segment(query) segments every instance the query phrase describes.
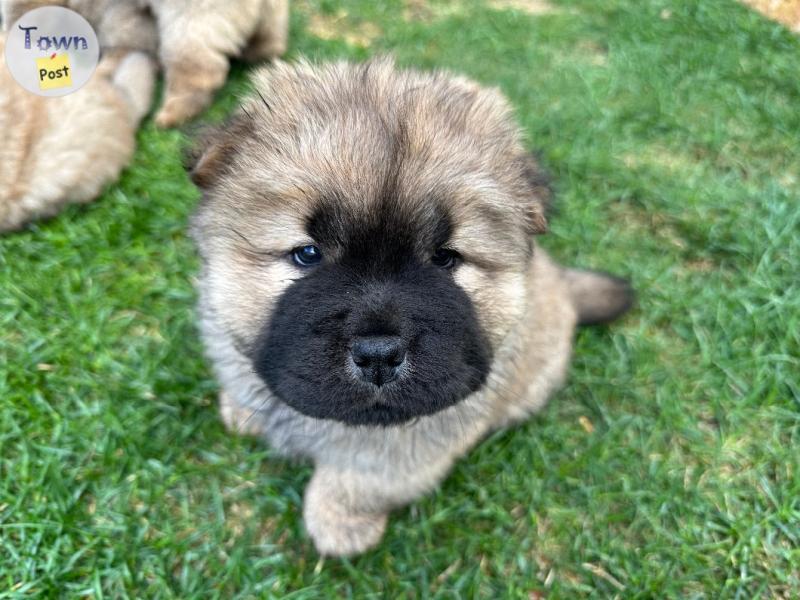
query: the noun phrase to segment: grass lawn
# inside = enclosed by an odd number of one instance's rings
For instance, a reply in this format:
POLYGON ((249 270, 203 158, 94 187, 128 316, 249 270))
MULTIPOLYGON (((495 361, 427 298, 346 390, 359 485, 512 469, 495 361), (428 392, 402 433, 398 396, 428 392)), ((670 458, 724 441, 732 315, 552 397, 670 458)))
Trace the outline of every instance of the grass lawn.
MULTIPOLYGON (((39 596, 133 598, 377 596, 568 598, 582 597, 789 598, 800 596, 800 39, 731 0, 498 0, 488 3, 307 0, 293 4, 291 59, 300 56, 361 58, 392 50, 402 65, 451 68, 503 89, 554 177, 560 200, 544 243, 561 261, 630 275, 639 293, 639 307, 611 328, 580 331, 570 381, 543 413, 521 428, 495 434, 460 463, 439 491, 394 514, 381 547, 357 559, 320 561, 302 527, 300 498, 311 469, 279 461, 260 443, 226 434, 215 413, 215 387, 194 328, 192 279, 198 265, 185 227, 198 195, 180 166, 186 135, 145 124, 132 168, 99 201, 0 240, 0 598, 39 596)), ((247 67, 239 65, 205 121, 223 118, 246 88, 247 67)))

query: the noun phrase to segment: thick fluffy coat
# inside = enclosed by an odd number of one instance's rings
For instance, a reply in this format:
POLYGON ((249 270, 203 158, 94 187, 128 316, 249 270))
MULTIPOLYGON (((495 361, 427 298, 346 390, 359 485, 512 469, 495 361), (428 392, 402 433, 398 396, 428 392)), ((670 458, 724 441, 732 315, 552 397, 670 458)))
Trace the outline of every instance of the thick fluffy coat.
POLYGON ((429 491, 445 476, 455 460, 491 430, 521 420, 540 408, 565 377, 576 323, 610 320, 629 307, 632 293, 625 282, 599 274, 559 268, 532 239, 544 230, 548 192, 537 164, 525 150, 508 104, 499 92, 449 74, 397 70, 389 60, 361 64, 278 65, 255 75, 255 95, 229 123, 203 138, 191 164, 193 178, 204 191, 192 230, 204 263, 199 287, 202 336, 221 386, 221 414, 230 428, 264 436, 280 453, 312 459, 316 468, 305 495, 304 522, 320 553, 344 555, 362 552, 381 540, 389 511, 429 491), (380 381, 360 363, 355 351, 364 340, 398 343, 401 349, 389 378, 380 381))
MULTIPOLYGON (((4 63, 0 67, 0 129, 3 133, 0 142, 0 232, 17 229, 33 219, 55 215, 66 203, 83 203, 94 199, 109 183, 113 182, 132 157, 135 147, 135 133, 139 122, 149 109, 155 78, 155 63, 146 53, 119 50, 106 52, 91 80, 77 92, 62 97, 50 98, 35 96, 21 87, 13 80, 4 63)), ((5 36, 0 34, 0 54, 4 49, 5 36)))
POLYGON ((163 105, 155 116, 156 124, 165 127, 178 125, 196 116, 210 104, 214 94, 225 82, 229 68, 229 58, 240 56, 251 61, 271 59, 281 56, 286 50, 288 39, 289 0, 0 0, 1 12, 6 28, 27 11, 37 7, 55 5, 64 6, 84 16, 97 30, 102 48, 120 47, 158 51, 159 60, 164 71, 166 85, 163 105), (151 25, 154 20, 158 35, 151 25))

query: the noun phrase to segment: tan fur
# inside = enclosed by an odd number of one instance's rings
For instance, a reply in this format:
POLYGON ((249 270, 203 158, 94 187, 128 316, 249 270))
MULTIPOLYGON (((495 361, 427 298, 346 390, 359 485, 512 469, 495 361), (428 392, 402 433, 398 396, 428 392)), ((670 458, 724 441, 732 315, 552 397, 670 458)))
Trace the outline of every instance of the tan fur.
POLYGON ((204 191, 204 200, 194 220, 193 230, 204 264, 200 285, 201 331, 222 390, 222 416, 230 429, 261 433, 281 454, 310 458, 316 469, 305 494, 304 522, 320 553, 341 556, 362 552, 380 541, 390 509, 412 501, 438 484, 455 461, 492 429, 519 421, 539 409, 564 379, 578 314, 564 270, 531 242, 531 234, 543 232, 545 192, 536 166, 524 150, 507 102, 498 92, 457 76, 396 70, 390 61, 381 60, 358 66, 339 63, 324 66, 279 64, 256 74, 253 84, 261 96, 249 101, 229 125, 203 139, 192 174, 204 191), (369 214, 388 172, 394 176, 400 209, 413 215, 430 209, 430 196, 447 199, 455 224, 450 244, 464 256, 464 263, 453 272, 456 282, 468 293, 495 355, 485 386, 450 408, 396 427, 353 426, 303 416, 276 398, 254 371, 248 355, 282 292, 302 273, 286 257, 291 248, 312 242, 303 225, 317 198, 335 194, 350 212, 369 214))
POLYGON ((252 61, 278 58, 285 52, 288 44, 289 0, 0 0, 3 20, 8 26, 27 11, 41 6, 58 5, 65 6, 81 14, 96 28, 102 47, 121 47, 152 51, 158 47, 159 58, 166 80, 164 103, 154 119, 162 127, 176 126, 196 116, 210 104, 214 94, 226 81, 230 58, 239 57, 252 61), (155 18, 157 33, 145 21, 155 18))
MULTIPOLYGON (((77 92, 58 98, 43 98, 29 93, 13 80, 4 62, 0 66, 0 129, 3 133, 0 143, 0 232, 16 229, 33 219, 54 215, 64 204, 87 202, 95 198, 105 186, 116 179, 133 154, 137 124, 148 109, 154 84, 155 64, 147 55, 139 52, 111 51, 106 53, 92 79, 77 92)), ((4 34, 0 38, 0 53, 4 49, 5 39, 4 34)))
POLYGON ((288 33, 288 0, 138 0, 151 8, 158 24, 160 43, 160 60, 165 72, 166 84, 164 104, 156 116, 156 124, 166 127, 177 125, 197 115, 210 104, 215 91, 224 84, 229 69, 228 58, 241 56, 249 60, 273 59, 286 52, 288 33))

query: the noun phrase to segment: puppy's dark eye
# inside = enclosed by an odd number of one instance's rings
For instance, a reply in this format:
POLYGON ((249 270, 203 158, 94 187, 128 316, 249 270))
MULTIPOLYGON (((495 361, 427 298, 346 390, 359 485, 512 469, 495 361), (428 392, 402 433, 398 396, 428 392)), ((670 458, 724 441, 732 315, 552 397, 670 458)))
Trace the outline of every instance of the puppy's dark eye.
POLYGON ((313 245, 307 245, 301 247, 295 248, 292 252, 293 259, 296 264, 302 267, 307 267, 316 265, 320 263, 322 258, 322 254, 319 248, 313 245))
POLYGON ((443 248, 440 248, 435 252, 431 258, 431 262, 436 266, 443 269, 452 269, 456 264, 460 256, 456 251, 443 248))

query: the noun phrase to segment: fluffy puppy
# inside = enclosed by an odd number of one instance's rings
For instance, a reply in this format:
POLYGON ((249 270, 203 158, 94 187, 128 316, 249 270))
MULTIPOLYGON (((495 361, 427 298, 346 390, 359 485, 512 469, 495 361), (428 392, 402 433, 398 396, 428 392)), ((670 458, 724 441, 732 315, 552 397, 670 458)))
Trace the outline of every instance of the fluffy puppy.
POLYGON ((412 501, 438 484, 458 458, 491 430, 523 419, 540 408, 564 379, 576 324, 608 322, 631 306, 632 292, 624 280, 556 265, 532 239, 545 231, 544 206, 549 196, 537 163, 524 149, 508 103, 501 94, 456 75, 397 70, 388 59, 357 65, 337 63, 324 66, 279 64, 254 75, 255 96, 226 124, 203 139, 190 163, 191 175, 204 194, 191 228, 204 263, 200 283, 200 324, 206 348, 221 386, 221 414, 230 428, 263 436, 282 454, 312 459, 316 469, 305 493, 304 522, 320 553, 347 556, 368 549, 381 539, 390 509, 412 501))
POLYGON ((166 83, 164 102, 154 119, 162 128, 178 125, 197 115, 211 103, 214 94, 225 82, 229 67, 229 58, 241 56, 247 60, 255 61, 279 57, 286 51, 288 35, 289 0, 0 0, 3 20, 7 27, 28 10, 42 6, 59 5, 72 9, 86 18, 96 28, 102 47, 121 47, 149 50, 157 44, 160 63, 164 71, 166 83), (153 19, 157 27, 157 39, 147 21, 153 19))
MULTIPOLYGON (((139 122, 149 109, 155 78, 155 63, 146 53, 120 51, 108 51, 99 63, 96 73, 86 85, 76 92, 62 97, 50 98, 35 96, 20 86, 13 80, 4 63, 0 66, 0 129, 3 133, 0 143, 0 231, 13 230, 36 218, 54 215, 65 204, 91 201, 104 187, 116 179, 133 154, 135 146, 135 132, 139 122)), ((0 34, 0 55, 4 50, 5 36, 0 34)))
POLYGON ((150 7, 157 21, 160 43, 159 56, 166 78, 165 101, 156 116, 156 124, 165 127, 177 125, 197 115, 210 104, 214 94, 225 82, 229 67, 228 58, 240 56, 253 61, 279 57, 286 51, 288 34, 288 0, 137 0, 142 4, 150 7))

